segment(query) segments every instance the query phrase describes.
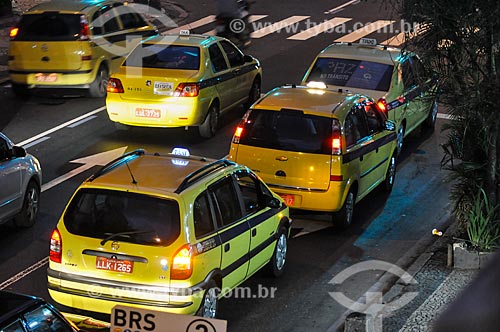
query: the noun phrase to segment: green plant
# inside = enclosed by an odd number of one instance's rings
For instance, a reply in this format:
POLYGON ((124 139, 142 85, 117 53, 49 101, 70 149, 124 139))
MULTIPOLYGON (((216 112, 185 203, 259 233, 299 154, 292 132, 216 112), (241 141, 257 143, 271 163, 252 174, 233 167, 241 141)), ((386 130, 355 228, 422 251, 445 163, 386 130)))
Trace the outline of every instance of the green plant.
POLYGON ((481 188, 474 196, 471 203, 470 209, 466 215, 466 227, 469 240, 473 248, 479 251, 490 251, 496 247, 500 234, 499 221, 496 217, 500 205, 493 206, 489 201, 485 191, 481 188))

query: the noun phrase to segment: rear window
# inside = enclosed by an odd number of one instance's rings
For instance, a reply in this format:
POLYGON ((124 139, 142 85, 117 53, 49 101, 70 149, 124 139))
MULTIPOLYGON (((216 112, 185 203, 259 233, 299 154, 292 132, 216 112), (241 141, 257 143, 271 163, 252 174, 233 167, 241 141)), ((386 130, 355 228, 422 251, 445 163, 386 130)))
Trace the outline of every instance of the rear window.
POLYGON ((101 239, 113 237, 109 239, 139 244, 150 245, 167 246, 177 239, 180 233, 180 215, 177 201, 164 199, 133 193, 107 190, 87 189, 82 189, 75 195, 64 216, 64 224, 69 232, 76 235, 101 239))
POLYGON ((74 14, 63 14, 46 12, 42 14, 33 14, 23 15, 18 25, 19 31, 15 39, 17 41, 73 41, 79 39, 80 25, 80 15, 74 14))
POLYGON ((198 70, 200 63, 200 50, 198 47, 188 46, 164 45, 156 44, 141 44, 135 48, 127 58, 123 66, 150 68, 174 69, 189 70, 198 70))
POLYGON ((289 151, 320 154, 331 154, 331 144, 328 143, 332 135, 332 118, 304 114, 302 111, 290 110, 275 111, 261 110, 252 110, 249 115, 240 138, 240 144, 258 147, 289 151))
POLYGON ((321 81, 328 85, 343 86, 355 89, 363 89, 381 91, 389 91, 393 69, 393 65, 374 62, 349 59, 335 58, 318 58, 313 67, 307 81, 321 81))

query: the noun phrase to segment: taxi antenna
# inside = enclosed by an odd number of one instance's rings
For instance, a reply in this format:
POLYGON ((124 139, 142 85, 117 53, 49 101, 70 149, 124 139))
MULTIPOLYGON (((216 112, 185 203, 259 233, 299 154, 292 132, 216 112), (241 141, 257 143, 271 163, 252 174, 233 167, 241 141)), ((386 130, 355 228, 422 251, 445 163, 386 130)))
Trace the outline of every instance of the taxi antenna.
POLYGON ((135 179, 133 174, 129 166, 127 161, 125 162, 130 175, 132 179, 132 184, 136 184, 138 183, 135 179))

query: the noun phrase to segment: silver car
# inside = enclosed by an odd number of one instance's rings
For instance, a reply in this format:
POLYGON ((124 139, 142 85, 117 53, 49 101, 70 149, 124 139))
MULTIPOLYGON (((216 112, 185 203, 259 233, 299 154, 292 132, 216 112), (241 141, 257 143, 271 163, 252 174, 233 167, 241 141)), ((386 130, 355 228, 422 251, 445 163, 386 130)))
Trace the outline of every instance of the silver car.
POLYGON ((25 149, 16 145, 0 132, 0 223, 4 223, 12 219, 14 220, 14 224, 19 227, 30 227, 35 223, 36 217, 39 210, 40 195, 40 191, 42 179, 42 173, 39 161, 33 156, 27 153, 25 149))

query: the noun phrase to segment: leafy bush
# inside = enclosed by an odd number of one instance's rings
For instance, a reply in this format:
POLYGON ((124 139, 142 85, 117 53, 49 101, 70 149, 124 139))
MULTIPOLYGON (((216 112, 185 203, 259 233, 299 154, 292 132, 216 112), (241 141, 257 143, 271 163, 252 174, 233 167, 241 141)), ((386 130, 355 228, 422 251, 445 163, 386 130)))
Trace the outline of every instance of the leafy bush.
POLYGON ((500 236, 499 221, 496 217, 500 205, 492 206, 488 200, 488 198, 484 190, 480 189, 478 193, 475 194, 466 218, 467 223, 466 227, 469 240, 473 248, 480 251, 490 251, 497 246, 500 236))

